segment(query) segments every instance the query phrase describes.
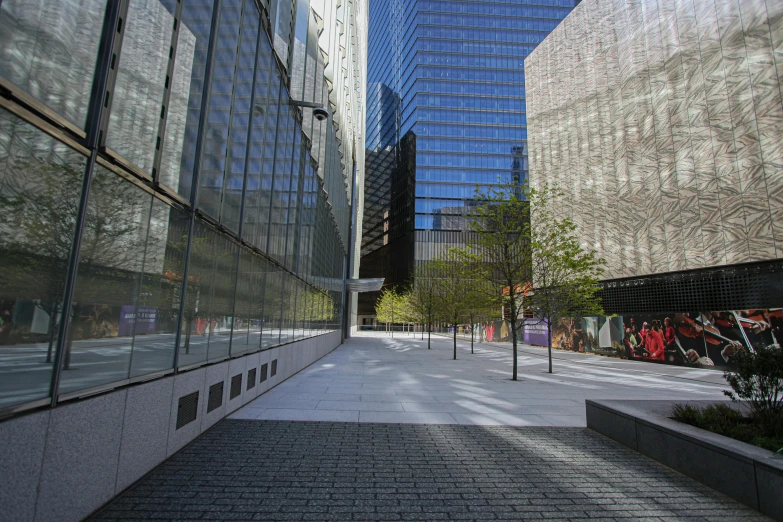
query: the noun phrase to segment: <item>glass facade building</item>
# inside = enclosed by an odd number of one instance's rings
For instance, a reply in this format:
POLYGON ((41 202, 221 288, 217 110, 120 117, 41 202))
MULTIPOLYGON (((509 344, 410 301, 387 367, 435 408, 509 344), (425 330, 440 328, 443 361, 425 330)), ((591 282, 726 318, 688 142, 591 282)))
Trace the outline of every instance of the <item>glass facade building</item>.
POLYGON ((352 228, 355 183, 361 183, 363 154, 363 55, 353 16, 361 3, 347 2, 341 8, 319 0, 3 0, 0 6, 0 276, 0 415, 63 401, 340 330, 345 316, 344 283, 357 234, 352 228), (319 122, 299 100, 328 107, 329 118, 319 122))
POLYGON ((439 244, 460 244, 462 232, 469 227, 465 217, 477 188, 527 179, 527 164, 524 58, 554 29, 579 1, 567 0, 444 1, 440 0, 371 0, 369 16, 368 96, 365 205, 362 248, 362 274, 387 278, 387 283, 400 284, 408 278, 417 261, 429 259, 440 253, 439 244))

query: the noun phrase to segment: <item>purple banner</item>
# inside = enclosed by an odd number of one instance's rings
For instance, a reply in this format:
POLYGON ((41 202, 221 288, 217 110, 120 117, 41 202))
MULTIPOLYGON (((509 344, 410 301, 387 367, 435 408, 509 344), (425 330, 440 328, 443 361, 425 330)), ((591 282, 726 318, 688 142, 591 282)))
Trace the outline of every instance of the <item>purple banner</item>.
POLYGON ((523 342, 526 344, 542 346, 547 346, 547 328, 546 321, 541 320, 537 322, 535 319, 526 319, 523 325, 523 342))
POLYGON ((131 305, 121 306, 120 318, 118 330, 118 336, 129 336, 134 334, 146 334, 155 333, 156 329, 157 307, 138 307, 131 305))

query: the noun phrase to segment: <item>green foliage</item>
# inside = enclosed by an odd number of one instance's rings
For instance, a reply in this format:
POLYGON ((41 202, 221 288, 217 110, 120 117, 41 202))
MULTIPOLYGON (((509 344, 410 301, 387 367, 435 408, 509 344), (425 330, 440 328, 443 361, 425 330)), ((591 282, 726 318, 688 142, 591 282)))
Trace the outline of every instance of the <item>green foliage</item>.
POLYGON ((378 321, 384 323, 397 323, 402 322, 402 319, 400 303, 400 294, 393 288, 385 288, 382 291, 380 296, 375 305, 375 310, 378 321))
POLYGON ((711 432, 755 445, 772 451, 776 451, 783 447, 783 436, 776 436, 768 434, 765 429, 756 418, 746 418, 738 411, 726 404, 714 404, 702 409, 694 406, 679 404, 675 404, 672 409, 671 415, 674 420, 700 428, 711 432))
POLYGON ((436 291, 437 284, 435 268, 430 260, 417 265, 415 277, 412 281, 407 292, 407 301, 411 316, 418 322, 426 326, 428 333, 428 350, 430 347, 430 336, 432 325, 436 319, 436 313, 438 298, 436 291))
POLYGON ((581 245, 577 233, 577 226, 570 218, 557 216, 553 210, 557 198, 562 195, 558 189, 545 186, 542 190, 530 192, 532 218, 531 241, 533 293, 525 299, 526 305, 536 317, 552 324, 556 317, 602 315, 603 311, 596 295, 598 279, 603 271, 603 260, 597 256, 596 251, 581 245))
POLYGON ((733 390, 723 392, 734 401, 744 401, 750 405, 753 416, 757 418, 769 436, 783 436, 783 351, 776 345, 769 347, 758 347, 755 352, 745 351, 739 351, 734 356, 735 368, 724 372, 724 377, 733 390))

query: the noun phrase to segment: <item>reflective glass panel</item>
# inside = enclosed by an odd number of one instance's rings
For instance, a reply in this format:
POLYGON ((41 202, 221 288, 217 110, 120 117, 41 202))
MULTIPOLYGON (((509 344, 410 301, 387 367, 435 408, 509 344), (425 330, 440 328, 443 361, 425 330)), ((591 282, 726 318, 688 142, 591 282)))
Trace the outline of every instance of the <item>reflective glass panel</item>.
POLYGON ((106 4, 106 0, 3 0, 0 4, 0 75, 31 96, 78 127, 84 129, 106 4))
POLYGON ((0 221, 0 408, 47 397, 49 393, 58 326, 62 308, 62 297, 86 162, 85 157, 5 111, 0 109, 0 212, 4 218, 0 221))
POLYGON ((181 16, 173 78, 170 79, 171 85, 167 121, 161 160, 160 181, 186 199, 190 199, 196 154, 196 148, 205 78, 205 73, 213 11, 213 0, 183 0, 182 15, 181 16))
POLYGON ((163 116, 162 102, 167 79, 167 72, 176 4, 176 0, 130 0, 119 61, 107 137, 107 146, 147 173, 152 174, 156 143, 160 121, 163 116))
POLYGON ((175 343, 181 299, 189 219, 186 214, 157 199, 153 199, 139 299, 135 308, 127 307, 125 314, 121 316, 121 325, 127 331, 133 329, 133 343, 130 377, 144 375, 173 367, 175 343))
POLYGON ((65 347, 59 393, 65 393, 125 379, 129 374, 136 312, 138 308, 151 209, 152 196, 104 167, 96 165, 90 191, 77 272, 68 338, 65 347))

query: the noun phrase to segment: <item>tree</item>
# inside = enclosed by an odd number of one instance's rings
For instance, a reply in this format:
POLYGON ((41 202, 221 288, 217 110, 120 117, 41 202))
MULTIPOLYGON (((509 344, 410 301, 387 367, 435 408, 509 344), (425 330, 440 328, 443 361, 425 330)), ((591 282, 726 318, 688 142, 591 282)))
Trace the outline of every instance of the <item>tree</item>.
POLYGON ((516 289, 524 287, 531 279, 531 259, 529 205, 524 188, 518 184, 513 184, 476 192, 476 198, 481 204, 474 209, 471 222, 471 232, 466 241, 469 252, 486 265, 486 270, 479 273, 489 287, 498 289, 509 288, 507 302, 510 311, 513 361, 512 380, 517 380, 518 370, 518 354, 517 321, 521 314, 521 296, 517 295, 516 289))
POLYGON ((457 360, 457 326, 459 322, 467 313, 471 305, 471 286, 466 279, 472 277, 458 250, 449 248, 445 252, 432 262, 431 276, 434 283, 437 308, 436 315, 454 327, 453 337, 454 353, 454 360, 457 360))
POLYGON ((477 256, 471 253, 465 248, 454 251, 459 257, 465 285, 467 286, 469 306, 465 315, 470 325, 471 339, 471 354, 474 354, 474 327, 476 323, 490 319, 497 314, 500 304, 497 288, 487 282, 488 278, 486 272, 488 268, 477 256))
POLYGON ((392 325, 392 338, 393 336, 393 323, 400 320, 400 296, 395 288, 390 287, 382 290, 381 294, 375 305, 375 310, 378 321, 392 325))
POLYGON ((557 189, 546 185, 542 189, 529 191, 531 213, 530 244, 532 259, 532 273, 533 291, 522 300, 535 317, 547 324, 549 373, 552 373, 552 324, 559 316, 574 316, 602 315, 603 311, 596 293, 598 278, 603 271, 603 261, 593 249, 583 247, 579 241, 576 224, 569 217, 558 217, 553 211, 554 201, 563 194, 557 189))
POLYGON ((436 286, 436 281, 432 276, 434 272, 431 261, 426 261, 419 264, 416 270, 416 276, 411 283, 409 292, 410 298, 410 305, 412 313, 420 319, 423 325, 426 325, 428 336, 428 349, 431 349, 431 333, 432 325, 436 318, 437 301, 436 286))

